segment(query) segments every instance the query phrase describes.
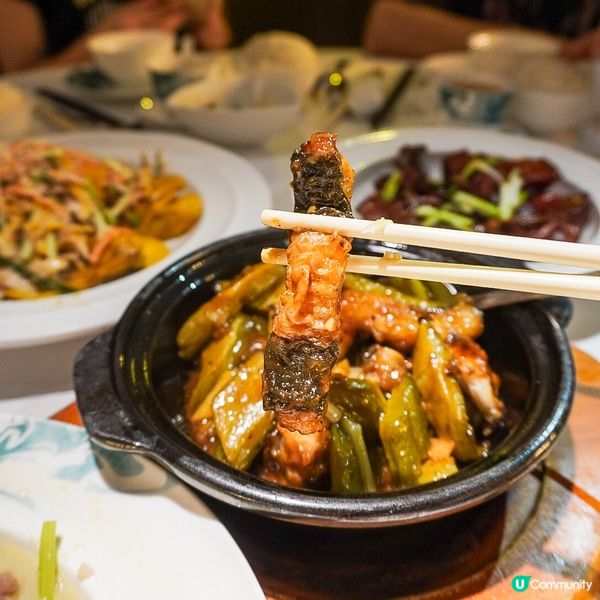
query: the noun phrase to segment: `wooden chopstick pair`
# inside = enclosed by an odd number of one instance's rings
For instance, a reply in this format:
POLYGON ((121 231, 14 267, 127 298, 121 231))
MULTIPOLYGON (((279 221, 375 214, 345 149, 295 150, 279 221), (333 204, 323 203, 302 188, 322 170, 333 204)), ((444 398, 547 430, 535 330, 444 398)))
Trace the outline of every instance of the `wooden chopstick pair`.
MULTIPOLYGON (((262 224, 282 229, 304 229, 326 232, 337 232, 346 236, 491 256, 564 265, 596 270, 600 268, 600 246, 486 233, 460 231, 394 223, 386 218, 374 221, 271 210, 262 212, 262 224)), ((447 263, 405 259, 391 249, 381 257, 349 255, 347 271, 365 274, 413 278, 440 282, 594 300, 600 300, 600 276, 585 274, 572 274, 509 268, 447 263)), ((286 251, 281 249, 267 248, 262 252, 262 260, 267 263, 286 264, 286 251)))

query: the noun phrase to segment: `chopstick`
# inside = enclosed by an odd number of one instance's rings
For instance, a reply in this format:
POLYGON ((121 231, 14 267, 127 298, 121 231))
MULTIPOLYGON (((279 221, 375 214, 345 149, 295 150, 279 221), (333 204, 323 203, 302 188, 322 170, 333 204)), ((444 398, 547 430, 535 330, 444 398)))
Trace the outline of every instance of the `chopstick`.
MULTIPOLYGON (((508 290, 556 296, 564 296, 592 300, 600 300, 600 277, 589 275, 576 275, 533 271, 522 269, 503 268, 405 259, 398 254, 391 256, 387 253, 381 257, 354 255, 349 255, 346 271, 350 272, 369 275, 412 278, 438 282, 508 290)), ((262 251, 261 258, 264 263, 283 265, 287 264, 286 250, 277 248, 267 248, 262 251)))
MULTIPOLYGON (((405 244, 407 243, 462 252, 596 268, 600 267, 600 247, 594 245, 552 241, 474 232, 466 232, 392 223, 385 219, 373 221, 271 210, 264 210, 261 221, 266 225, 286 229, 304 229, 326 232, 336 232, 347 236, 405 244)), ((381 257, 349 255, 347 271, 364 274, 398 277, 415 278, 438 282, 508 290, 592 300, 600 300, 600 277, 595 275, 542 272, 522 269, 435 262, 430 261, 403 259, 399 252, 390 250, 381 257)), ((263 262, 282 265, 287 263, 286 250, 267 247, 262 253, 263 262)))
POLYGON ((283 229, 309 229, 314 231, 329 232, 335 231, 345 236, 440 249, 484 255, 589 268, 596 270, 600 268, 600 245, 537 239, 488 233, 435 228, 416 225, 399 224, 383 218, 375 221, 340 217, 307 214, 267 209, 262 212, 262 223, 268 226, 283 229))
POLYGON ((51 89, 43 87, 40 87, 35 90, 38 95, 52 102, 57 105, 68 109, 76 113, 89 121, 105 124, 111 127, 138 129, 143 127, 139 120, 134 120, 128 121, 108 113, 108 112, 85 103, 77 99, 51 89))
POLYGON ((380 108, 372 115, 370 121, 371 127, 375 129, 379 127, 386 119, 394 106, 407 89, 412 80, 416 74, 416 68, 414 65, 410 65, 400 74, 399 78, 380 108))

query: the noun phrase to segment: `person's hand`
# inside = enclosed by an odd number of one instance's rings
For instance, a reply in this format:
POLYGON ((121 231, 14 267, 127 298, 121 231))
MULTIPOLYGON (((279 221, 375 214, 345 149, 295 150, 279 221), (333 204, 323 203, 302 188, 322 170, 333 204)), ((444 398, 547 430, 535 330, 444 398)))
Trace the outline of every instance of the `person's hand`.
POLYGON ((600 57, 600 27, 599 27, 573 40, 568 41, 564 43, 561 50, 561 54, 567 58, 574 59, 579 59, 593 57, 600 57))
POLYGON ((93 33, 123 29, 162 29, 168 31, 175 31, 189 21, 190 15, 186 8, 176 3, 169 3, 159 0, 135 0, 113 10, 106 18, 93 28, 93 33))
POLYGON ((231 42, 231 30, 224 13, 223 0, 210 0, 209 4, 205 13, 196 28, 196 38, 199 46, 208 49, 217 49, 225 47, 231 42))

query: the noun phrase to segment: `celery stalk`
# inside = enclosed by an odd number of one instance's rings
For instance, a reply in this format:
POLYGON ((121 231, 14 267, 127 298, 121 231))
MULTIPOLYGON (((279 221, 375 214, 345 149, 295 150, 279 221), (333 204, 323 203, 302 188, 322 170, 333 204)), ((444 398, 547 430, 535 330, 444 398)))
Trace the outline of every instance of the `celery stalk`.
POLYGON ((527 198, 523 194, 523 189, 524 181, 519 171, 515 169, 510 172, 506 181, 500 186, 498 207, 500 219, 504 221, 511 219, 517 209, 527 198))
POLYGON ((396 199, 403 179, 403 171, 396 170, 390 174, 384 183, 380 191, 380 198, 386 203, 391 203, 396 199))
POLYGON ((476 213, 485 217, 498 218, 500 217, 500 212, 499 207, 484 198, 481 197, 463 190, 456 190, 452 195, 452 201, 457 207, 462 212, 469 214, 476 213))
POLYGON ((56 587, 58 569, 57 556, 56 521, 45 521, 42 526, 40 538, 39 553, 38 594, 39 600, 54 600, 56 587))

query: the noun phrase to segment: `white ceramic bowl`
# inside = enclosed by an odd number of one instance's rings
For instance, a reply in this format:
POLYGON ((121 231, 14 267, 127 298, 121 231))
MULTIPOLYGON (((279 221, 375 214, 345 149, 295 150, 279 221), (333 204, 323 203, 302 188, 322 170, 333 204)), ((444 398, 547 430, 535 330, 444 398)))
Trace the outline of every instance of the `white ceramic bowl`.
POLYGON ((307 93, 315 82, 321 71, 321 60, 317 49, 311 41, 296 33, 276 30, 254 34, 237 52, 237 64, 241 71, 261 75, 267 74, 276 75, 294 87, 297 93, 301 95, 307 93))
POLYGON ((509 104, 514 94, 514 84, 509 80, 501 76, 477 71, 465 70, 450 72, 440 76, 439 89, 439 95, 442 106, 451 119, 457 121, 469 124, 481 124, 494 125, 503 121, 509 104))
POLYGON ((159 59, 174 54, 174 39, 172 34, 161 30, 126 30, 98 34, 90 37, 87 43, 88 49, 96 66, 116 82, 123 85, 139 84, 149 82, 149 65, 159 59))
POLYGON ((576 126, 588 119, 594 112, 593 97, 589 91, 559 92, 531 89, 522 89, 517 92, 512 105, 512 115, 515 119, 534 133, 543 134, 550 134, 576 126))
POLYGON ((301 102, 295 90, 276 79, 257 79, 251 76, 232 76, 222 78, 205 80, 185 85, 177 90, 166 99, 166 107, 173 119, 192 133, 204 139, 231 146, 251 146, 258 145, 290 124, 301 108, 301 102))
POLYGON ((482 70, 511 77, 524 59, 531 57, 548 56, 557 54, 560 46, 556 39, 543 33, 524 31, 517 29, 498 29, 496 30, 484 30, 473 33, 468 37, 467 44, 471 55, 470 59, 472 67, 482 70))

